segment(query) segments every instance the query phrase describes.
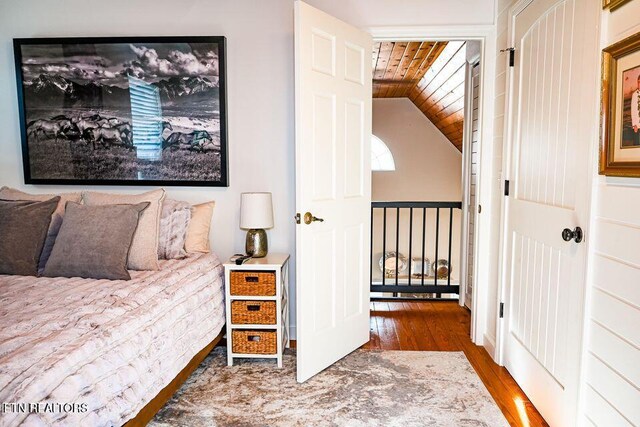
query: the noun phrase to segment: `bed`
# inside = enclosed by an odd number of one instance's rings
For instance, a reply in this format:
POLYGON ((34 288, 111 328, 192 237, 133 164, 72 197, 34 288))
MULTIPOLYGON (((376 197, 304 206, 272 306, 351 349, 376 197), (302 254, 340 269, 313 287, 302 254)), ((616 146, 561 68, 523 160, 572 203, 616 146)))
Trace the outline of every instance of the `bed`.
POLYGON ((182 260, 161 261, 160 271, 133 271, 131 281, 117 281, 71 278, 41 278, 0 275, 0 402, 16 404, 45 403, 67 405, 62 412, 47 411, 47 407, 41 407, 38 413, 22 412, 16 405, 9 411, 0 412, 0 426, 82 425, 101 426, 144 425, 201 361, 220 338, 225 320, 224 305, 223 268, 214 254, 199 254, 182 260))

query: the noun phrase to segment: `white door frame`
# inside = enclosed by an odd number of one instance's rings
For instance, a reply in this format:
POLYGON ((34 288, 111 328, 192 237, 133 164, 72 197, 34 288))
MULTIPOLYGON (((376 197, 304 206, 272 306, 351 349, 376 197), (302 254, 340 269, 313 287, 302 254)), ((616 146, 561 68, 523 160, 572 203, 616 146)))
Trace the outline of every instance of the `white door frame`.
POLYGON ((477 216, 477 244, 475 251, 471 320, 471 339, 475 344, 482 345, 488 344, 488 351, 493 356, 493 343, 485 342, 486 320, 489 316, 487 303, 491 265, 496 259, 491 253, 491 220, 492 212, 499 210, 501 206, 493 206, 491 195, 494 177, 497 173, 494 157, 493 136, 493 126, 495 83, 495 62, 496 42, 495 27, 491 25, 454 25, 452 26, 372 27, 365 29, 372 34, 374 41, 414 41, 427 40, 431 41, 474 40, 481 42, 481 78, 479 99, 481 106, 479 114, 480 139, 479 150, 478 191, 477 198, 478 205, 482 205, 482 214, 477 216))

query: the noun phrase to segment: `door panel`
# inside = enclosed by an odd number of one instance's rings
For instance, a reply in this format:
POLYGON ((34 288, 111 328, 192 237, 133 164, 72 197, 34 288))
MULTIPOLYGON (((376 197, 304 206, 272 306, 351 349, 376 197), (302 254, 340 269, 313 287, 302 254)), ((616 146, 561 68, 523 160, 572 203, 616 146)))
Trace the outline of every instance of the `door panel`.
POLYGON ((345 79, 363 86, 365 82, 364 78, 365 74, 365 51, 362 46, 348 42, 345 42, 345 79))
MULTIPOLYGON (((352 316, 362 315, 364 308, 362 294, 367 292, 365 284, 366 279, 363 276, 363 270, 359 268, 344 268, 344 283, 353 284, 355 286, 347 286, 344 295, 344 318, 346 319, 352 316)), ((365 245, 363 225, 359 224, 345 229, 345 254, 353 254, 353 258, 349 261, 355 265, 359 265, 366 261, 360 248, 365 245)))
POLYGON ((315 93, 313 96, 312 115, 313 113, 313 127, 311 135, 313 147, 312 155, 313 173, 312 177, 313 183, 313 201, 332 200, 335 198, 335 187, 336 141, 336 102, 334 94, 315 93))
POLYGON ((312 70, 332 76, 335 76, 335 62, 336 57, 335 52, 335 36, 327 33, 317 28, 311 28, 311 50, 312 54, 311 63, 312 70))
POLYGON ((589 124, 595 119, 595 100, 588 89, 596 81, 597 65, 597 37, 592 33, 597 23, 596 7, 578 5, 575 0, 533 0, 515 15, 511 29, 516 53, 512 77, 513 87, 511 109, 511 155, 507 173, 513 190, 506 202, 506 276, 507 286, 504 364, 550 425, 573 426, 576 420, 587 248, 586 243, 566 242, 561 238, 563 228, 587 227, 590 190, 589 154, 593 140, 589 124))
MULTIPOLYGON (((329 268, 325 268, 317 263, 310 263, 314 268, 313 273, 314 279, 318 282, 324 284, 324 288, 317 287, 313 288, 313 304, 310 311, 313 315, 314 321, 313 333, 319 333, 335 326, 335 305, 333 299, 336 288, 336 279, 335 272, 329 268)), ((335 237, 335 232, 332 230, 318 233, 311 237, 313 241, 313 251, 310 255, 315 258, 320 257, 327 259, 325 254, 336 254, 335 237)), ((332 263, 336 262, 335 256, 329 255, 328 260, 332 263)))
POLYGON ((514 264, 512 270, 513 293, 510 332, 519 342, 560 385, 563 385, 565 373, 562 368, 563 351, 566 340, 566 311, 557 309, 559 301, 566 301, 568 288, 560 285, 559 278, 570 279, 570 272, 564 272, 562 266, 572 262, 562 252, 531 237, 514 232, 513 239, 514 264))
POLYGON ((365 150, 365 138, 364 134, 365 122, 365 107, 362 101, 355 99, 351 99, 346 101, 345 110, 345 139, 351 143, 345 145, 345 151, 344 174, 345 178, 344 195, 346 198, 351 197, 361 197, 365 196, 364 191, 365 178, 364 174, 365 150))
MULTIPOLYGON (((579 143, 572 132, 575 114, 574 105, 570 105, 571 98, 576 99, 575 94, 571 94, 572 81, 575 77, 571 74, 577 58, 572 53, 571 49, 576 42, 573 37, 574 23, 574 1, 564 1, 551 9, 525 32, 520 42, 519 51, 522 62, 520 86, 522 90, 520 98, 527 101, 520 103, 520 116, 522 127, 520 143, 521 152, 517 168, 519 179, 516 183, 517 198, 550 205, 571 208, 575 206, 574 198, 576 181, 566 178, 573 176, 572 166, 585 159, 584 154, 577 160, 573 151, 579 143)), ((574 84, 573 90, 580 90, 574 84)))
POLYGON ((297 272, 297 381, 304 381, 354 350, 369 340, 368 279, 368 256, 370 233, 371 174, 370 169, 371 107, 371 63, 372 41, 370 35, 354 28, 298 0, 295 6, 296 122, 296 207, 301 216, 308 212, 324 220, 298 224, 296 236, 297 272))

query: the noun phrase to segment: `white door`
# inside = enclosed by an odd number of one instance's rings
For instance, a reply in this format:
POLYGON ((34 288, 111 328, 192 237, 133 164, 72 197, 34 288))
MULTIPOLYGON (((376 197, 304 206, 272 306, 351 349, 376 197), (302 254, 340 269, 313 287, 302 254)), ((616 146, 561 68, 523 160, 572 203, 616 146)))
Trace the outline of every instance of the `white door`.
POLYGON ((370 35, 298 0, 295 4, 296 142, 296 208, 302 217, 296 233, 297 278, 297 379, 303 382, 369 341, 369 256, 371 193, 370 150, 372 94, 372 40, 370 35), (304 216, 307 212, 323 220, 305 224, 304 216))
POLYGON ((505 177, 510 180, 509 195, 506 200, 505 279, 507 293, 505 301, 506 322, 503 326, 504 361, 507 368, 542 415, 553 426, 573 426, 576 420, 587 248, 586 242, 565 241, 562 235, 563 229, 581 227, 588 239, 588 209, 590 190, 590 152, 593 141, 596 100, 592 95, 597 73, 597 9, 590 1, 588 7, 579 0, 532 0, 513 15, 511 31, 515 57, 511 85, 510 163, 505 177))

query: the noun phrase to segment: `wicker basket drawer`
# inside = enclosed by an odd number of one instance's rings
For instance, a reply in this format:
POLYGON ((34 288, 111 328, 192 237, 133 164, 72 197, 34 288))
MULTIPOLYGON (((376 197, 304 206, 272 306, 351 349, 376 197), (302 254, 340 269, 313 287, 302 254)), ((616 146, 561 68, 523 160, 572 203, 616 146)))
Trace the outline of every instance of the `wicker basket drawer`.
POLYGON ((261 330, 232 330, 232 352, 238 354, 276 354, 277 350, 277 331, 261 330))
POLYGON ((251 296, 276 296, 276 280, 274 272, 248 271, 230 271, 230 291, 231 295, 251 296))
POLYGON ((277 322, 276 307, 276 301, 244 301, 236 300, 231 302, 231 322, 234 324, 254 324, 275 325, 277 322))

